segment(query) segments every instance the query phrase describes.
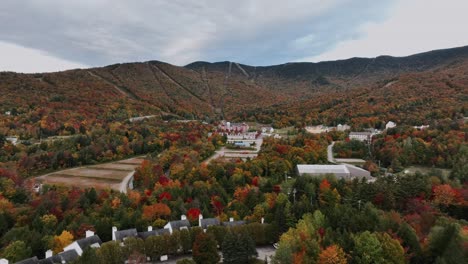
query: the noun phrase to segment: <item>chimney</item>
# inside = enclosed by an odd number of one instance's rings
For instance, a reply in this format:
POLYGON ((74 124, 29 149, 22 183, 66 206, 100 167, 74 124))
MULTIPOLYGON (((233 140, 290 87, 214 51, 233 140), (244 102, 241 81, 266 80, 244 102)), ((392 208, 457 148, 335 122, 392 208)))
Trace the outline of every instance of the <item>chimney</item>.
POLYGON ((201 221, 203 219, 203 215, 201 214, 199 214, 199 227, 201 227, 202 226, 201 221))
POLYGON ((86 233, 86 238, 94 236, 95 233, 93 231, 89 230, 87 230, 86 233))
POLYGON ((49 258, 53 256, 53 251, 49 249, 49 251, 48 249, 45 253, 45 258, 49 258))
POLYGON ((181 220, 186 220, 186 218, 187 220, 186 215, 181 215, 181 220))
POLYGON ((232 218, 231 216, 229 219, 229 222, 233 222, 234 220, 233 216, 232 218))
POLYGON ((154 230, 153 229, 153 227, 152 226, 148 226, 147 230, 150 231, 154 230))
POLYGON ((117 231, 117 227, 113 226, 112 229, 112 240, 115 241, 116 239, 115 232, 117 231))
POLYGON ((261 224, 264 224, 264 217, 262 217, 261 220, 261 224))
POLYGON ((6 259, 2 258, 1 260, 0 258, 0 264, 9 264, 9 261, 6 259))

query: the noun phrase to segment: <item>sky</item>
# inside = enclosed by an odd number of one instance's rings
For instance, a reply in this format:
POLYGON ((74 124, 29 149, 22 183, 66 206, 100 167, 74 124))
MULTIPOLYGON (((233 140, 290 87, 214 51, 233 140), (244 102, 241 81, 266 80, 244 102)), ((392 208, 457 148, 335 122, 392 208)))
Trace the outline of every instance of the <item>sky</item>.
POLYGON ((381 55, 404 56, 426 51, 468 45, 468 0, 462 0, 282 0, 141 0, 137 1, 115 0, 2 0, 0 10, 0 71, 33 72, 45 72, 101 66, 117 63, 139 61, 158 60, 182 66, 195 61, 230 61, 259 66, 301 61, 313 62, 344 59, 355 57, 375 57, 381 55))

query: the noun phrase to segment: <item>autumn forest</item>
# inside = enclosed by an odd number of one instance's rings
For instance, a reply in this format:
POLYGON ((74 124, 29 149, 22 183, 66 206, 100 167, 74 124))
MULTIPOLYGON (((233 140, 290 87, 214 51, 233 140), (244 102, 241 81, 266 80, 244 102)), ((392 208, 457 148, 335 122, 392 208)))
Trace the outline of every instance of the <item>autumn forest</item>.
POLYGON ((211 63, 197 62, 181 67, 155 61, 122 64, 52 73, 24 74, 0 71, 0 257, 14 263, 30 258, 45 259, 48 249, 56 256, 75 241, 86 237, 86 231, 93 231, 101 240, 100 248, 88 247, 70 263, 157 263, 165 256, 180 263, 385 263, 468 263, 468 46, 419 54, 400 58, 385 56, 369 59, 355 58, 341 61, 314 63, 291 63, 273 66, 257 67, 228 62, 211 63), (38 181, 38 176, 69 169, 108 164, 136 157, 142 159, 132 175, 132 187, 123 192, 110 188, 82 188, 77 184, 54 184, 38 181), (229 132, 218 129, 222 120, 250 124, 250 131, 262 136, 262 143, 257 156, 252 158, 209 158, 227 149, 229 132), (359 167, 370 172, 372 179, 344 179, 329 173, 316 177, 298 175, 297 164, 330 164, 327 147, 334 142, 334 158, 363 160, 359 167), (135 236, 113 241, 112 229, 146 231, 150 225, 155 230, 160 230, 185 215, 191 227, 148 237, 135 236), (307 126, 334 126, 348 124, 349 130, 308 133, 307 126), (351 131, 362 132, 379 130, 368 142, 350 139, 351 131), (223 224, 199 227, 200 216, 223 224), (269 248, 274 253, 264 258, 260 257, 259 248, 269 248), (271 127, 274 132, 269 135, 261 132, 262 127, 271 127), (385 128, 388 121, 396 122, 396 127, 385 128))

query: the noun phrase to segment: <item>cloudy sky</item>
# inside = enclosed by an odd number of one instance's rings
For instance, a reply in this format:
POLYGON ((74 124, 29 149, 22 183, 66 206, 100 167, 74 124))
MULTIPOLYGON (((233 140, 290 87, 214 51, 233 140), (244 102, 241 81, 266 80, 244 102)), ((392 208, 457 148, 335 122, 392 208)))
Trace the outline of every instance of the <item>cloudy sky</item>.
POLYGON ((184 65, 197 60, 212 61, 228 60, 253 65, 268 65, 296 61, 318 61, 344 59, 352 57, 374 57, 380 55, 403 56, 430 50, 468 45, 468 0, 460 0, 255 0, 142 0, 136 1, 116 0, 1 0, 0 10, 0 71, 41 72, 98 66, 121 62, 159 60, 178 65, 184 65))

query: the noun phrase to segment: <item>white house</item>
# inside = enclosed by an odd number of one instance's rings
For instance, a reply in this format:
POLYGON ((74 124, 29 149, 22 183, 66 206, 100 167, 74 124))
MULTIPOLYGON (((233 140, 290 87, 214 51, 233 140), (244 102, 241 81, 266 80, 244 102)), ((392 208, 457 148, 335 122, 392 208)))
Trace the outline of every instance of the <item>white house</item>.
POLYGON ((208 218, 204 219, 202 214, 200 214, 199 217, 199 227, 201 227, 205 233, 209 226, 217 226, 221 224, 219 220, 220 219, 214 218, 208 218))
POLYGON ((135 228, 131 229, 123 230, 117 230, 117 227, 113 226, 115 227, 112 227, 112 240, 115 241, 119 241, 123 242, 126 238, 131 237, 137 237, 138 235, 138 233, 136 229, 135 228))
POLYGON ((187 230, 191 227, 190 223, 187 219, 185 215, 181 215, 181 220, 173 221, 168 222, 164 227, 164 229, 169 229, 170 233, 172 234, 174 230, 182 230, 186 229, 187 230))
POLYGON ((101 238, 100 240, 99 236, 95 235, 93 231, 87 230, 86 233, 86 237, 82 239, 74 241, 73 243, 69 245, 64 248, 64 251, 73 250, 77 252, 79 256, 81 256, 84 250, 89 247, 94 248, 99 248, 102 243, 101 238))
POLYGON ((236 221, 235 222, 233 217, 231 217, 230 216, 229 221, 227 221, 223 222, 223 226, 231 227, 236 226, 242 225, 246 224, 246 222, 242 220, 236 221))
POLYGON ((153 230, 153 228, 152 226, 148 226, 147 231, 142 232, 138 232, 138 236, 143 239, 146 240, 146 238, 150 237, 151 236, 157 236, 166 234, 170 234, 170 230, 168 229, 161 229, 153 230))
POLYGON ((10 136, 6 137, 5 139, 11 143, 11 144, 16 145, 17 145, 18 141, 18 137, 10 136))
POLYGON ((396 123, 392 121, 390 121, 386 124, 385 128, 386 126, 386 129, 388 129, 396 127, 396 123))

